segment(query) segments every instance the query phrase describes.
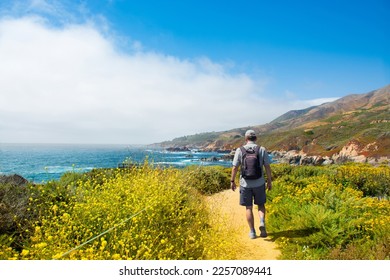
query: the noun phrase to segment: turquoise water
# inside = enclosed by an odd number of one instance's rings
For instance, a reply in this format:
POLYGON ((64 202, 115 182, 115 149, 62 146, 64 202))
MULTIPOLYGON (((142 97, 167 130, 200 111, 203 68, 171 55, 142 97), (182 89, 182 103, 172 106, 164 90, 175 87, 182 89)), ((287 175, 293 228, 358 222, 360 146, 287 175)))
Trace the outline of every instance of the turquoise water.
POLYGON ((129 160, 135 163, 143 163, 145 158, 157 165, 183 167, 194 164, 231 166, 231 162, 222 160, 210 162, 201 159, 216 157, 220 159, 223 154, 212 152, 167 152, 161 149, 152 149, 148 147, 140 147, 121 145, 79 145, 57 144, 0 144, 0 175, 18 174, 31 181, 39 183, 51 180, 57 180, 66 172, 72 171, 77 172, 86 172, 96 168, 118 167, 119 164, 129 160))

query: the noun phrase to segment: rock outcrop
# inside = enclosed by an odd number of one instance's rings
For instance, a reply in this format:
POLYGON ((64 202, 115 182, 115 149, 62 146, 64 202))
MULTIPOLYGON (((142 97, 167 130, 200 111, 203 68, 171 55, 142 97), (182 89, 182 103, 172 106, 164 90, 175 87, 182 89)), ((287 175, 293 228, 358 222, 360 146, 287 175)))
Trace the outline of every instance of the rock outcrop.
POLYGON ((274 151, 270 153, 273 157, 274 161, 281 163, 285 163, 293 165, 328 165, 333 164, 336 162, 331 157, 315 156, 310 156, 300 151, 292 150, 287 152, 283 151, 274 151))
POLYGON ((15 174, 7 176, 4 175, 0 176, 0 234, 15 231, 18 227, 18 221, 21 223, 29 218, 29 214, 27 210, 28 204, 29 192, 27 187, 28 181, 20 175, 15 174), (16 216, 18 220, 14 220, 16 216))
POLYGON ((374 153, 380 149, 380 148, 376 142, 372 142, 367 144, 364 144, 356 140, 352 140, 341 149, 339 153, 334 154, 332 157, 336 162, 350 161, 363 163, 378 164, 385 163, 390 161, 390 154, 385 154, 381 156, 374 157, 366 156, 374 153))
POLYGON ((14 175, 1 175, 0 178, 0 184, 9 184, 15 186, 24 186, 28 184, 28 180, 17 174, 12 174, 14 175))
POLYGON ((327 165, 337 163, 352 162, 367 163, 375 165, 376 164, 389 164, 390 160, 390 154, 382 156, 373 157, 367 155, 371 154, 376 151, 380 148, 375 141, 368 144, 363 144, 356 140, 352 140, 342 148, 339 152, 334 154, 330 156, 310 156, 303 152, 298 150, 282 151, 275 151, 271 152, 273 157, 276 162, 292 164, 293 165, 327 165))

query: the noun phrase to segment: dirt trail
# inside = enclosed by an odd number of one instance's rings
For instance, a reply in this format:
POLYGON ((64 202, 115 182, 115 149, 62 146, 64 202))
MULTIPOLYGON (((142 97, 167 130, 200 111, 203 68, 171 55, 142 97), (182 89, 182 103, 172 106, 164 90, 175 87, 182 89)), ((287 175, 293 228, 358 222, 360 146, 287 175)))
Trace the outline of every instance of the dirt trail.
MULTIPOLYGON (((234 192, 230 189, 214 195, 208 198, 211 206, 213 204, 213 211, 220 211, 221 214, 226 217, 226 221, 231 229, 232 232, 237 232, 233 236, 238 248, 242 248, 242 249, 236 259, 243 260, 276 260, 280 253, 276 245, 269 237, 263 238, 258 237, 255 239, 249 239, 249 230, 245 215, 245 207, 239 205, 239 191, 238 189, 234 192)), ((257 231, 257 235, 259 235, 258 225, 259 227, 259 219, 257 215, 257 211, 254 211, 255 217, 255 226, 257 231)), ((257 205, 253 208, 257 210, 257 205)))

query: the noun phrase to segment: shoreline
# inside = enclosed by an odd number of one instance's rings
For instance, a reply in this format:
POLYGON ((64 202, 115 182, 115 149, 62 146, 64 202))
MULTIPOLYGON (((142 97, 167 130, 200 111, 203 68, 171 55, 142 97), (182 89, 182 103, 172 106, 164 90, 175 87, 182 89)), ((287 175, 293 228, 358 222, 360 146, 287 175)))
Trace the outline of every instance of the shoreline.
MULTIPOLYGON (((72 172, 79 173, 85 173, 94 169, 107 168, 123 168, 130 164, 132 165, 141 163, 148 159, 158 166, 163 167, 183 168, 193 165, 216 166, 231 167, 231 163, 233 159, 235 150, 217 149, 209 149, 193 148, 189 146, 175 147, 156 147, 152 150, 148 147, 144 146, 137 149, 131 150, 126 149, 126 146, 118 145, 113 146, 109 145, 92 145, 92 147, 114 147, 114 149, 101 150, 99 149, 80 149, 74 150, 62 149, 62 145, 53 144, 49 147, 58 146, 58 150, 49 148, 49 152, 45 149, 40 149, 46 144, 28 144, 28 147, 38 146, 38 149, 14 149, 20 145, 25 146, 25 144, 12 144, 13 148, 9 150, 3 150, 5 157, 3 158, 4 162, 1 167, 0 176, 17 174, 32 182, 39 184, 48 182, 54 180, 58 180, 66 173, 72 172), (45 154, 40 154, 43 150, 45 154), (16 165, 11 163, 16 161, 16 165), (28 152, 29 157, 26 156, 28 152)), ((363 163, 369 164, 374 166, 383 165, 390 165, 390 156, 367 157, 356 152, 356 150, 350 149, 330 156, 310 155, 298 150, 282 151, 284 150, 268 151, 272 158, 272 164, 287 164, 297 166, 326 166, 336 164, 342 164, 350 162, 363 163)), ((65 145, 69 148, 75 145, 65 145)), ((83 145, 84 148, 89 145, 83 145)))
MULTIPOLYGON (((340 152, 329 155, 310 155, 300 150, 271 150, 267 153, 272 156, 274 163, 284 163, 294 165, 312 165, 316 166, 337 164, 341 164, 349 162, 366 163, 374 166, 384 164, 390 165, 390 155, 381 155, 371 156, 358 149, 354 143, 350 143, 350 145, 346 146, 340 152)), ((180 152, 190 152, 194 150, 201 152, 216 152, 224 154, 222 158, 225 160, 233 160, 235 149, 225 149, 219 148, 209 149, 205 149, 188 146, 173 146, 162 148, 167 151, 180 152)))

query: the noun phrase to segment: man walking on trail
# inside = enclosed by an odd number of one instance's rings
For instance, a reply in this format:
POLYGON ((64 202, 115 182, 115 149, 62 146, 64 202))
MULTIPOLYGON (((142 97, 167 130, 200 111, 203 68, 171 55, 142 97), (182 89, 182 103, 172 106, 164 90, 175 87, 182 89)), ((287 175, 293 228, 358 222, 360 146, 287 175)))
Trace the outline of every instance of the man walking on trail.
POLYGON ((260 224, 259 228, 260 232, 260 237, 267 237, 267 234, 265 226, 265 213, 266 191, 265 181, 264 177, 263 166, 265 167, 267 180, 267 189, 271 190, 272 186, 270 161, 266 148, 256 145, 257 136, 253 130, 247 130, 245 136, 246 144, 236 150, 233 161, 233 165, 231 177, 231 188, 234 192, 236 188, 235 178, 239 168, 241 165, 240 184, 240 205, 245 206, 246 208, 246 217, 250 230, 249 238, 253 239, 256 238, 256 232, 254 223, 253 204, 258 205, 258 213, 260 220, 260 224))

